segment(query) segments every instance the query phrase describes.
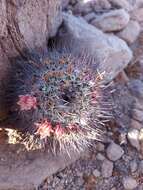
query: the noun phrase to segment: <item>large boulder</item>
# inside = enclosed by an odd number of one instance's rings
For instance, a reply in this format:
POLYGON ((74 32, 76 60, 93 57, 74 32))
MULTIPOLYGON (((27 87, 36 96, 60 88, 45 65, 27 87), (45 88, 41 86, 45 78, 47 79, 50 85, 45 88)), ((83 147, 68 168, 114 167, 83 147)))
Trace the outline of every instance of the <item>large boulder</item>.
POLYGON ((65 41, 65 43, 70 45, 71 50, 72 48, 76 52, 86 51, 86 53, 89 57, 94 58, 95 62, 95 64, 99 64, 97 68, 101 73, 105 72, 105 81, 108 82, 114 79, 118 73, 122 71, 128 64, 131 61, 132 57, 132 52, 125 42, 114 35, 108 34, 103 33, 102 31, 93 26, 89 24, 81 18, 78 18, 68 14, 64 13, 63 17, 64 21, 64 25, 62 30, 59 34, 59 36, 62 42, 65 41))

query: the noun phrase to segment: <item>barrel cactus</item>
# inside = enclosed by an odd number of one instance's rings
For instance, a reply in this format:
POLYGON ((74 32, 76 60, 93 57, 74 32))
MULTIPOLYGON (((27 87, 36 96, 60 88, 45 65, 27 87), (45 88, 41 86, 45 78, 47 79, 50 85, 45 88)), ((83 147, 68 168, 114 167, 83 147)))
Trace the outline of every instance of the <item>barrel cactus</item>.
POLYGON ((111 116, 111 108, 109 94, 109 90, 106 90, 106 85, 104 85, 102 80, 104 76, 95 69, 95 65, 88 55, 84 52, 77 56, 68 51, 64 48, 49 48, 48 53, 42 56, 34 58, 30 58, 24 61, 19 59, 13 61, 11 72, 9 74, 9 82, 7 86, 6 95, 7 104, 10 108, 9 115, 7 122, 9 126, 16 129, 21 136, 21 140, 30 147, 34 147, 38 146, 43 147, 50 146, 55 152, 58 150, 65 150, 69 151, 72 147, 76 150, 82 149, 86 146, 90 145, 92 140, 102 140, 104 133, 104 124, 111 116))

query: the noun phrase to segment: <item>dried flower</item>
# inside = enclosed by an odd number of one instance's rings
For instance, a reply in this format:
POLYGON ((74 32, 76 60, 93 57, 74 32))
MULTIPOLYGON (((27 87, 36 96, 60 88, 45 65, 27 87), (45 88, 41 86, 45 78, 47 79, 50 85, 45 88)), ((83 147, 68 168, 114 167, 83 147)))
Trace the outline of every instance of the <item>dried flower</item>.
POLYGON ((37 104, 37 100, 36 97, 30 96, 32 95, 26 94, 28 95, 20 95, 19 97, 19 101, 16 103, 21 107, 19 108, 23 111, 24 110, 31 110, 32 108, 36 109, 37 104))
POLYGON ((50 137, 51 135, 51 133, 55 132, 53 131, 51 123, 46 120, 41 123, 35 123, 35 124, 38 128, 35 134, 40 135, 40 138, 43 139, 47 137, 50 137))
POLYGON ((58 137, 63 136, 61 135, 65 134, 66 130, 65 132, 65 128, 64 128, 59 124, 57 124, 55 128, 55 135, 58 137))

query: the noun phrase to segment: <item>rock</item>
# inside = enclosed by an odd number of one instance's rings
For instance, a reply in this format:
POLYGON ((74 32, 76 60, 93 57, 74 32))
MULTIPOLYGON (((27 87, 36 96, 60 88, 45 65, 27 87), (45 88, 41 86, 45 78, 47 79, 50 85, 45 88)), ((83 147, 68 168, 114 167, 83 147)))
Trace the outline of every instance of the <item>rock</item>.
POLYGON ((139 164, 139 171, 142 175, 143 173, 143 160, 141 160, 139 164))
POLYGON ((114 187, 110 190, 116 190, 116 187, 114 187))
POLYGON ((111 5, 108 0, 97 0, 95 1, 91 1, 91 5, 93 9, 95 12, 98 11, 111 9, 111 5))
POLYGON ((15 190, 32 190, 37 189, 38 185, 45 179, 60 170, 63 169, 81 156, 81 154, 73 153, 70 158, 67 154, 60 153, 54 156, 53 154, 48 151, 37 150, 29 151, 25 150, 25 149, 22 145, 18 144, 11 144, 7 145, 4 144, 0 145, 0 189, 2 190, 6 190, 10 189, 15 190))
POLYGON ((119 135, 119 139, 120 145, 122 145, 125 144, 123 145, 127 144, 127 141, 126 134, 127 133, 123 132, 119 135))
MULTIPOLYGON (((37 1, 37 3, 36 4, 34 0, 30 1, 26 1, 21 3, 19 1, 19 6, 20 6, 16 13, 17 24, 18 30, 19 31, 22 38, 29 48, 33 49, 38 47, 46 46, 47 44, 47 37, 54 37, 57 32, 58 27, 60 26, 62 22, 61 5, 61 1, 57 0, 53 0, 45 3, 45 1, 37 1)), ((18 0, 17 3, 18 5, 18 0)))
POLYGON ((134 8, 133 7, 128 1, 129 0, 109 0, 109 1, 111 4, 112 5, 116 7, 117 8, 122 8, 126 10, 126 11, 130 11, 134 8))
POLYGON ((112 176, 113 168, 113 162, 110 161, 106 159, 106 161, 105 159, 102 165, 102 172, 101 170, 102 175, 104 178, 108 178, 112 176))
POLYGON ((100 151, 101 152, 105 150, 105 147, 103 143, 99 142, 97 144, 97 151, 100 151))
POLYGON ((133 79, 135 80, 131 80, 128 85, 129 90, 130 90, 133 95, 140 99, 140 97, 143 101, 143 82, 142 81, 138 79, 133 79))
POLYGON ((139 139, 140 143, 141 151, 140 151, 143 156, 143 127, 140 131, 139 135, 139 139))
POLYGON ((104 13, 95 19, 93 20, 91 24, 97 27, 103 31, 106 32, 112 32, 119 31, 125 28, 127 25, 129 21, 130 17, 128 13, 123 9, 119 9, 117 10, 113 10, 107 13, 104 13))
POLYGON ((84 16, 84 19, 88 22, 89 22, 94 19, 96 18, 96 14, 93 12, 90 13, 84 16))
POLYGON ((131 51, 124 41, 113 35, 108 35, 103 33, 103 32, 87 23, 84 19, 80 18, 77 18, 71 15, 64 13, 63 18, 64 16, 64 25, 62 30, 59 34, 59 39, 60 37, 62 44, 65 40, 65 44, 69 44, 70 48, 74 49, 76 53, 80 53, 84 51, 87 52, 89 56, 93 57, 93 58, 98 65, 98 69, 101 73, 105 72, 104 79, 107 83, 108 82, 114 79, 117 75, 120 72, 127 66, 129 62, 132 58, 132 53, 131 51))
POLYGON ((93 172, 93 175, 96 177, 100 177, 101 174, 99 170, 95 169, 93 172))
POLYGON ((73 13, 76 14, 83 14, 84 15, 89 13, 92 12, 92 8, 90 2, 85 3, 84 1, 80 1, 74 6, 73 13))
POLYGON ((112 142, 107 148, 106 152, 107 154, 107 156, 110 160, 115 161, 119 159, 123 156, 124 152, 124 151, 119 145, 112 142))
POLYGON ((143 124, 142 124, 139 122, 133 119, 131 119, 131 128, 133 128, 139 130, 143 127, 143 124))
POLYGON ((136 101, 134 103, 134 108, 137 109, 142 110, 143 112, 143 101, 142 101, 138 99, 136 99, 136 101))
POLYGON ((131 15, 131 19, 135 20, 139 22, 142 22, 143 20, 143 8, 141 8, 133 10, 131 14, 129 15, 131 15))
POLYGON ((132 173, 136 171, 138 166, 136 160, 132 160, 130 163, 130 169, 132 173))
POLYGON ((3 2, 5 1, 0 1, 0 8, 1 6, 0 10, 1 14, 0 12, 0 37, 8 36, 7 35, 7 33, 6 30, 7 32, 6 28, 7 22, 5 18, 6 18, 6 13, 7 15, 6 10, 6 3, 3 2))
POLYGON ((105 160, 105 158, 103 154, 99 153, 98 153, 96 157, 97 159, 101 161, 105 160))
POLYGON ((70 0, 62 0, 62 8, 65 9, 68 5, 70 0))
POLYGON ((123 184, 124 188, 128 190, 132 190, 136 188, 138 184, 137 185, 137 181, 133 178, 129 176, 125 177, 123 179, 123 184))
POLYGON ((129 79, 125 72, 126 71, 121 71, 117 76, 115 80, 117 82, 123 84, 127 84, 125 83, 129 82, 129 79))
POLYGON ((70 3, 73 7, 77 2, 77 0, 70 0, 70 3))
POLYGON ((140 33, 141 28, 138 22, 131 20, 130 20, 127 26, 121 31, 117 33, 117 36, 121 38, 127 42, 129 44, 134 43, 137 39, 140 33))
POLYGON ((143 0, 128 0, 128 1, 133 7, 133 9, 136 9, 142 7, 143 3, 143 0))
POLYGON ((139 152, 140 148, 139 137, 139 131, 136 129, 132 129, 128 132, 127 137, 131 145, 137 149, 139 152))
POLYGON ((143 128, 142 128, 139 133, 139 141, 143 142, 143 128))
POLYGON ((133 109, 133 111, 132 115, 133 119, 134 119, 142 123, 143 121, 143 111, 138 109, 133 109))

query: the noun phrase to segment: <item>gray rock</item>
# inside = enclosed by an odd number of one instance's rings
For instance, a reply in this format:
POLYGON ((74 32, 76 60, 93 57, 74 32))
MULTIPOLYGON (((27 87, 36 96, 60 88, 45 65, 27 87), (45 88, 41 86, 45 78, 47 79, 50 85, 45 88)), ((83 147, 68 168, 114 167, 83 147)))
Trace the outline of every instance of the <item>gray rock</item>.
POLYGON ((126 11, 130 11, 134 8, 133 7, 128 1, 129 0, 109 0, 110 3, 114 6, 118 8, 122 8, 126 10, 126 11))
POLYGON ((105 147, 103 143, 99 142, 97 144, 97 151, 100 151, 101 152, 105 150, 105 147))
POLYGON ((84 19, 88 22, 89 22, 94 19, 96 18, 96 14, 93 12, 90 13, 84 16, 84 19))
POLYGON ((102 175, 104 178, 108 178, 112 176, 113 168, 113 162, 110 161, 106 159, 106 161, 105 159, 102 165, 102 170, 101 171, 102 175))
POLYGON ((0 13, 1 11, 0 20, 0 37, 7 36, 6 27, 6 23, 7 25, 6 21, 7 23, 6 18, 5 20, 6 16, 6 13, 7 15, 6 10, 6 3, 4 1, 0 1, 0 13))
POLYGON ((143 82, 141 80, 135 79, 133 81, 132 79, 128 85, 128 87, 132 94, 138 98, 139 98, 143 99, 143 82))
POLYGON ((127 144, 127 140, 126 133, 123 133, 123 132, 119 135, 119 139, 120 145, 122 145, 125 144, 123 145, 127 144))
POLYGON ((93 172, 93 175, 96 177, 100 177, 101 174, 99 170, 95 169, 93 172))
POLYGON ((119 145, 112 142, 107 148, 106 152, 107 154, 107 156, 110 160, 115 161, 119 159, 123 156, 124 152, 124 151, 119 145))
POLYGON ((143 0, 128 0, 128 2, 132 5, 134 10, 139 8, 142 7, 143 3, 143 0))
MULTIPOLYGON (((17 26, 21 36, 22 36, 25 43, 31 49, 42 47, 47 45, 47 37, 54 37, 57 32, 58 27, 61 25, 62 19, 61 5, 61 1, 57 0, 53 0, 46 3, 44 2, 46 1, 37 1, 37 4, 36 2, 32 0, 33 1, 28 1, 22 2, 20 8, 17 10, 16 15, 18 26, 17 26)), ((18 0, 17 3, 18 5, 18 0)))
POLYGON ((143 144, 143 126, 142 124, 142 129, 140 129, 139 136, 139 142, 140 140, 143 144))
POLYGON ((137 109, 142 110, 143 112, 143 101, 139 99, 136 99, 135 103, 134 101, 134 108, 137 109))
POLYGON ((105 10, 111 9, 111 5, 108 0, 97 0, 95 1, 91 1, 91 5, 94 10, 94 11, 98 11, 99 10, 100 11, 104 9, 105 10))
POLYGON ((141 160, 139 164, 139 171, 142 175, 143 173, 143 160, 141 160))
POLYGON ((118 73, 122 71, 128 64, 129 62, 132 58, 132 52, 124 41, 113 35, 109 35, 105 34, 97 28, 90 25, 85 21, 81 18, 77 18, 71 15, 64 13, 63 18, 64 16, 64 27, 63 31, 60 32, 59 36, 62 42, 66 41, 65 42, 65 43, 70 45, 71 48, 75 50, 75 52, 79 52, 84 51, 95 60, 96 64, 98 64, 98 69, 101 73, 105 72, 104 79, 107 82, 111 81, 112 79, 116 77, 118 73))
POLYGON ((130 168, 131 172, 135 172, 136 171, 138 166, 136 160, 132 160, 130 163, 130 168))
POLYGON ((117 190, 116 187, 114 187, 110 190, 117 190))
POLYGON ((131 119, 131 128, 133 128, 139 130, 143 127, 143 124, 138 121, 137 121, 133 119, 131 119))
POLYGON ((138 8, 140 9, 136 9, 132 11, 130 15, 131 15, 131 19, 135 20, 139 22, 142 22, 143 20, 143 8, 138 8))
POLYGON ((77 0, 70 0, 70 4, 74 6, 77 2, 77 0))
POLYGON ((128 13, 123 9, 119 9, 117 10, 113 10, 107 13, 105 13, 101 15, 97 18, 94 20, 93 20, 91 24, 97 27, 103 31, 106 32, 112 32, 119 31, 125 28, 127 25, 129 21, 130 17, 128 13))
POLYGON ((123 185, 125 189, 130 190, 135 189, 137 186, 138 185, 136 180, 133 178, 129 176, 125 177, 123 179, 123 185))
POLYGON ((105 160, 105 158, 103 154, 99 153, 98 153, 96 157, 97 159, 101 161, 105 160))
POLYGON ((134 119, 142 123, 143 121, 143 111, 138 109, 133 109, 133 111, 132 115, 133 119, 134 119))
POLYGON ((137 39, 140 33, 141 28, 138 22, 131 20, 130 20, 127 26, 121 31, 117 33, 117 36, 121 38, 127 42, 129 44, 134 43, 137 39))
POLYGON ((92 8, 90 2, 84 3, 83 1, 79 1, 74 7, 73 12, 76 14, 87 14, 91 12, 92 12, 92 8))
POLYGON ((71 154, 71 158, 67 154, 58 154, 54 156, 51 152, 39 150, 31 151, 26 151, 23 146, 21 146, 18 144, 12 144, 8 145, 2 144, 0 146, 0 189, 3 190, 13 189, 18 190, 33 190, 46 178, 57 172, 57 171, 65 168, 65 167, 73 162, 81 156, 80 154, 75 153, 71 154))
POLYGON ((136 129, 132 129, 128 132, 127 137, 131 145, 137 149, 139 152, 140 148, 139 137, 139 131, 136 129))
POLYGON ((70 0, 62 0, 62 8, 65 9, 68 5, 70 0))

